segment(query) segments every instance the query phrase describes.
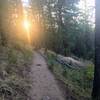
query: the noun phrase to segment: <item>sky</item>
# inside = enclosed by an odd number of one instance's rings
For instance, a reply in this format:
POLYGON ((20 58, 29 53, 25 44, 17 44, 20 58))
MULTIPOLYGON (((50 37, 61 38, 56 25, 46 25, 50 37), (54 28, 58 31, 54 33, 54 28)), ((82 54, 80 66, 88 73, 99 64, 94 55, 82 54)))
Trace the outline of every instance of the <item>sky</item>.
MULTIPOLYGON (((81 4, 85 1, 87 2, 87 4, 91 6, 91 5, 94 6, 95 4, 95 0, 82 0, 81 1, 79 5, 80 6, 84 6, 81 4)), ((27 3, 29 1, 27 0, 21 0, 27 3)))
MULTIPOLYGON (((86 8, 91 7, 95 7, 95 0, 80 0, 79 5, 78 3, 78 7, 81 8, 79 9, 84 11, 85 7, 88 7, 86 8), (85 3, 86 1, 86 5, 85 3)), ((95 9, 92 11, 91 9, 91 15, 92 15, 94 16, 90 19, 94 22, 95 20, 95 9)), ((28 1, 30 0, 22 0, 24 6, 27 6, 28 5, 28 1)))
POLYGON ((80 7, 78 8, 84 9, 85 5, 85 1, 86 2, 86 6, 91 7, 91 6, 95 6, 95 0, 82 0, 80 1, 78 6, 80 7))
MULTIPOLYGON (((80 0, 79 7, 84 9, 84 2, 86 1, 87 6, 94 6, 95 4, 95 0, 80 0)), ((28 0, 22 0, 23 2, 27 4, 28 2, 28 0)))
POLYGON ((88 10, 90 12, 90 15, 91 17, 90 17, 90 20, 91 22, 95 23, 95 0, 82 0, 79 2, 79 5, 78 5, 81 11, 85 11, 85 7, 87 7, 87 9, 90 9, 90 10, 88 10), (85 4, 85 3, 87 3, 85 4), (90 9, 90 8, 92 8, 90 9), (94 7, 94 8, 93 8, 94 7), (92 9, 92 10, 91 10, 92 9))
POLYGON ((24 6, 27 6, 29 0, 22 0, 24 6))
POLYGON ((21 1, 28 2, 28 0, 27 0, 23 0, 21 1))

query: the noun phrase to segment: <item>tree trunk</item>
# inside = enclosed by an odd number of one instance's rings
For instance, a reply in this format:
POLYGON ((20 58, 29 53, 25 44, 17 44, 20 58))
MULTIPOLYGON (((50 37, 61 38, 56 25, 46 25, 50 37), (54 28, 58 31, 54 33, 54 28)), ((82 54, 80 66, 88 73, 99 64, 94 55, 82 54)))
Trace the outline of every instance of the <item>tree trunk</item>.
POLYGON ((100 0, 96 0, 96 30, 95 39, 96 37, 95 42, 95 65, 94 78, 93 89, 92 96, 93 100, 100 100, 100 0))

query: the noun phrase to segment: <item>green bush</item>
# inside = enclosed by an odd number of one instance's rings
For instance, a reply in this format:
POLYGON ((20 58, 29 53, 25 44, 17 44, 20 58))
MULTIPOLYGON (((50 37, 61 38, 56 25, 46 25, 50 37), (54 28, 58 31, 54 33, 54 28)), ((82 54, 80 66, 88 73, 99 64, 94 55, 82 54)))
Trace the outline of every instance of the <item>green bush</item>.
POLYGON ((9 64, 16 64, 17 62, 17 52, 15 50, 11 49, 8 51, 8 60, 9 64))
POLYGON ((48 62, 49 66, 50 64, 50 68, 52 68, 52 72, 57 76, 58 76, 58 78, 64 82, 69 88, 73 93, 76 99, 77 97, 77 100, 81 100, 81 98, 83 98, 82 100, 84 99, 85 100, 91 100, 91 94, 93 82, 94 70, 94 66, 91 62, 88 66, 85 67, 87 68, 73 69, 67 68, 67 67, 60 64, 56 62, 55 57, 57 57, 53 54, 49 52, 47 55, 48 59, 47 58, 48 62))
POLYGON ((86 77, 86 79, 92 81, 94 76, 94 65, 93 64, 89 64, 86 69, 85 73, 86 77))

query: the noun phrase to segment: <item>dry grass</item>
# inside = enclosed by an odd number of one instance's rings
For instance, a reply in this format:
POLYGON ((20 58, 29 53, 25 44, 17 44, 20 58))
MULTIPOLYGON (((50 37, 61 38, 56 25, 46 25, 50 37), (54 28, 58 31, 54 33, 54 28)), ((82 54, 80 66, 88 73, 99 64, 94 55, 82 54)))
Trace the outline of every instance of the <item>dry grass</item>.
POLYGON ((31 86, 30 83, 29 79, 28 74, 30 70, 28 69, 30 69, 28 65, 29 65, 31 61, 31 56, 32 58, 31 53, 33 52, 24 49, 23 51, 12 47, 0 47, 0 100, 27 100, 28 96, 28 91, 31 86))

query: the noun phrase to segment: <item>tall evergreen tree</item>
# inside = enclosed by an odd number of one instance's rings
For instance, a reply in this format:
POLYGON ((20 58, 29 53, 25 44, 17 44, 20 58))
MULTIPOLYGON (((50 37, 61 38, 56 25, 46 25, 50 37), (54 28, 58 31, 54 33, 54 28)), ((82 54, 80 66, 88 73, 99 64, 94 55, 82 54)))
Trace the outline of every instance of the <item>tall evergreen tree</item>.
POLYGON ((100 100, 100 12, 99 14, 100 8, 100 0, 96 0, 96 28, 95 41, 96 42, 95 45, 95 67, 94 78, 93 91, 92 96, 94 100, 100 100))

